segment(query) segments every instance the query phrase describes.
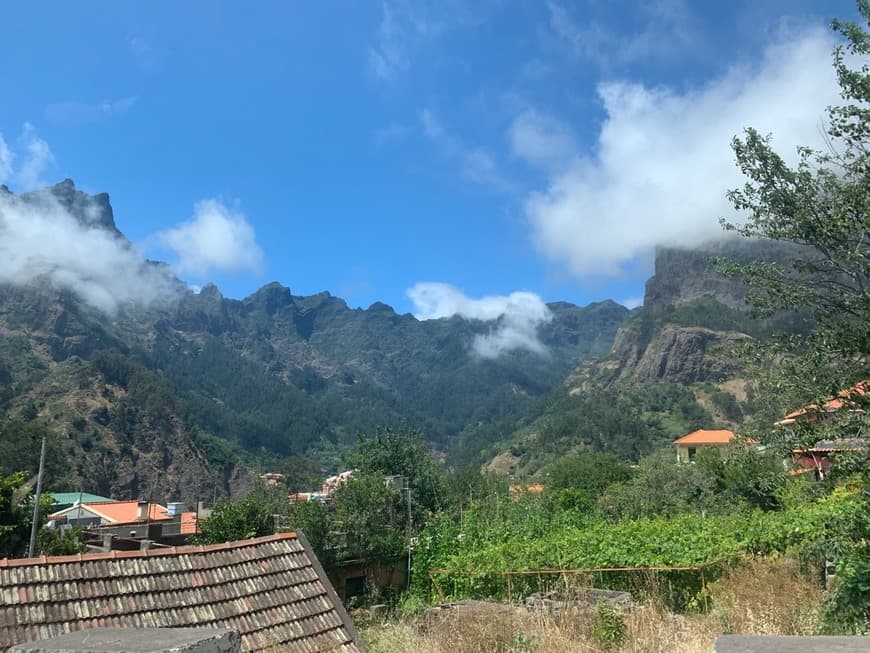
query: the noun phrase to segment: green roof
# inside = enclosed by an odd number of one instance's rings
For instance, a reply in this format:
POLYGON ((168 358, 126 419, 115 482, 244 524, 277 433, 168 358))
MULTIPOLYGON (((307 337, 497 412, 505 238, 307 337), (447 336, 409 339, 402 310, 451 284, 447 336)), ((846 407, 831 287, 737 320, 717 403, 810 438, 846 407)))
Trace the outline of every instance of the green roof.
POLYGON ((53 500, 53 505, 72 505, 78 502, 84 503, 107 502, 113 501, 113 499, 108 498, 97 495, 84 492, 56 492, 51 493, 53 500))

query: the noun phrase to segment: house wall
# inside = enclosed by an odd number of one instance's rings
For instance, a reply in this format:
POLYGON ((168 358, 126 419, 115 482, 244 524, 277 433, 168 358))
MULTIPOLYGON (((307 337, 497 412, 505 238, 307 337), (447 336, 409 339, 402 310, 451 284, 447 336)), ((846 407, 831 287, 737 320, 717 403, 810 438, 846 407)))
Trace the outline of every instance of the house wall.
POLYGON ((686 445, 676 445, 677 457, 677 461, 682 463, 686 463, 690 462, 693 458, 698 449, 697 445, 692 445, 691 447, 686 445))
POLYGON ((379 592, 388 589, 399 589, 407 586, 407 559, 403 558, 390 565, 382 565, 372 564, 359 560, 348 561, 335 566, 328 570, 328 575, 340 599, 345 602, 356 594, 354 590, 362 583, 377 588, 379 592))
POLYGON ((690 445, 675 445, 677 453, 677 461, 681 463, 686 463, 691 462, 700 451, 704 449, 725 447, 728 445, 724 443, 697 443, 690 445))

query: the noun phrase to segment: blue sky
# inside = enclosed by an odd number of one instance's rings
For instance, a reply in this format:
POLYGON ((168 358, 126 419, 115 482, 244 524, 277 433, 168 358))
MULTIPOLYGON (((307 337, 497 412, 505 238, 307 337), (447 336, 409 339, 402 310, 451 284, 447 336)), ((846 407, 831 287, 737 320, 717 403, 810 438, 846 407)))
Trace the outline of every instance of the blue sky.
POLYGON ((171 260, 182 277, 194 285, 214 280, 227 296, 242 297, 274 279, 301 295, 327 290, 360 307, 381 300, 404 312, 415 308, 406 291, 423 281, 450 285, 475 298, 527 290, 549 301, 631 300, 642 295, 655 243, 696 243, 718 233, 717 218, 728 211, 722 195, 733 182, 729 136, 750 123, 773 133, 782 148, 817 139, 825 105, 837 100, 828 54, 835 40, 825 28, 831 17, 854 18, 854 4, 845 0, 737 2, 550 2, 479 0, 430 2, 284 2, 14 3, 5 7, 0 57, 6 63, 0 90, 1 177, 16 191, 70 177, 84 190, 110 192, 119 228, 149 256, 171 260))

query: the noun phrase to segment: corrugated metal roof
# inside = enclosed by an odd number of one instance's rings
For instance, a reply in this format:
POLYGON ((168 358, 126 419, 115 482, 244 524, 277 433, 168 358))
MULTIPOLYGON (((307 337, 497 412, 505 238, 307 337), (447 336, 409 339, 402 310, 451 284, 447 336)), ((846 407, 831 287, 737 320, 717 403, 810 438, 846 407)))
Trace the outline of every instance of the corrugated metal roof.
POLYGON ((863 438, 858 437, 856 438, 848 438, 828 440, 821 440, 817 442, 811 447, 802 450, 798 448, 795 452, 805 451, 810 452, 833 452, 856 451, 860 451, 867 448, 867 441, 863 438))
POLYGON ((226 627, 240 631, 243 651, 255 651, 272 648, 288 651, 362 651, 355 629, 302 534, 286 533, 267 537, 219 545, 179 547, 159 550, 103 553, 0 561, 0 650, 22 642, 94 627, 226 627))
POLYGON ((112 499, 89 493, 83 492, 55 492, 51 493, 54 505, 69 505, 77 503, 106 502, 112 502, 112 499))

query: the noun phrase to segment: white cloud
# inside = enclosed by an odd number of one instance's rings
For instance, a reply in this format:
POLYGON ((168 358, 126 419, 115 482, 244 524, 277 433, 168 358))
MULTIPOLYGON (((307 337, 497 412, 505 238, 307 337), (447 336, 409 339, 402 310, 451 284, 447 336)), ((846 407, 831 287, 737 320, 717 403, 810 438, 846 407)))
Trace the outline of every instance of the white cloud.
POLYGON ((495 358, 504 353, 517 349, 523 349, 543 355, 547 354, 547 348, 539 339, 538 328, 552 319, 552 313, 539 296, 529 292, 514 292, 507 296, 488 296, 478 299, 470 298, 457 288, 448 284, 422 281, 406 292, 414 304, 417 318, 423 320, 444 318, 458 315, 468 320, 496 321, 489 333, 477 335, 472 344, 473 353, 483 358, 495 358))
POLYGON ((556 2, 548 2, 550 18, 549 25, 551 32, 570 49, 572 54, 592 62, 601 68, 608 69, 650 59, 666 60, 685 55, 686 50, 703 47, 702 30, 691 9, 684 0, 654 0, 654 1, 626 7, 627 11, 635 12, 641 24, 640 29, 633 32, 618 31, 595 19, 579 20, 564 6, 556 2))
POLYGON ((525 207, 539 249, 551 259, 564 262, 577 275, 618 274, 622 266, 657 244, 695 245, 721 234, 718 217, 735 215, 724 194, 743 183, 729 146, 731 138, 750 125, 773 135, 774 146, 787 160, 796 161, 795 147, 800 144, 822 147, 824 107, 839 100, 830 60, 833 37, 823 30, 784 35, 782 40, 770 45, 756 68, 738 67, 701 87, 685 91, 620 82, 603 83, 598 89, 607 117, 601 128, 596 146, 585 156, 578 156, 551 174, 548 189, 530 194, 525 207))
POLYGON ((370 49, 369 56, 369 63, 370 69, 375 76, 382 80, 392 80, 399 71, 407 67, 407 62, 402 49, 402 32, 395 22, 394 14, 389 4, 385 2, 382 5, 382 17, 378 32, 377 44, 370 49))
POLYGON ((160 67, 160 58, 158 54, 146 39, 140 36, 135 36, 130 39, 128 43, 130 51, 134 61, 141 70, 148 73, 153 73, 158 71, 160 67))
POLYGON ((618 303, 629 309, 637 308, 643 305, 644 300, 644 296, 635 296, 633 297, 629 297, 618 301, 618 303))
MULTIPOLYGON (((127 240, 111 227, 106 197, 93 198, 76 190, 68 180, 54 192, 44 189, 20 195, 0 189, 0 284, 25 285, 44 282, 72 291, 89 304, 110 314, 126 303, 149 305, 172 301, 184 288, 167 265, 147 261, 127 240)), ((231 210, 215 199, 196 203, 193 218, 153 237, 176 254, 175 271, 199 277, 214 271, 228 273, 259 272, 264 255, 256 242, 254 230, 241 213, 231 210)), ((54 159, 48 144, 36 135, 34 127, 27 122, 18 141, 21 151, 10 150, 0 133, 0 183, 9 180, 22 190, 43 186, 42 175, 54 159)))
MULTIPOLYGON (((68 211, 50 193, 40 192, 27 199, 0 191, 0 277, 0 283, 22 286, 45 280, 58 287, 70 290, 91 305, 110 314, 122 304, 129 302, 150 304, 172 298, 177 290, 172 276, 165 267, 149 263, 125 240, 98 226, 79 220, 68 211)), ((98 206, 82 207, 86 213, 99 210, 98 206)))
POLYGON ((406 125, 399 123, 395 121, 391 121, 390 123, 376 130, 374 134, 374 142, 378 147, 382 147, 400 142, 407 136, 409 129, 406 125))
POLYGON ((36 128, 31 123, 25 123, 17 141, 17 153, 10 150, 0 134, 0 183, 7 181, 15 186, 20 190, 30 190, 45 185, 43 175, 50 166, 54 164, 54 155, 46 142, 38 136, 36 128))
POLYGON ((470 180, 502 192, 510 191, 512 186, 509 181, 502 176, 493 157, 482 147, 469 145, 447 131, 432 110, 425 108, 420 113, 420 122, 424 135, 435 144, 449 157, 456 160, 459 164, 463 176, 470 180))
POLYGON ((14 153, 9 148, 1 133, 0 135, 0 184, 6 183, 12 177, 13 169, 14 153))
POLYGON ((369 50, 368 64, 370 72, 381 81, 388 82, 395 80, 398 75, 410 69, 410 54, 420 42, 433 38, 440 30, 440 26, 422 13, 419 5, 409 2, 382 2, 382 14, 375 43, 369 50))
POLYGON ((260 273, 263 262, 263 252, 257 243, 254 230, 243 214, 228 208, 219 201, 212 199, 196 203, 193 219, 158 234, 157 239, 174 253, 176 258, 173 267, 181 274, 188 274, 198 278, 203 278, 213 271, 231 274, 248 273, 260 273))
POLYGON ((89 103, 74 101, 67 101, 46 105, 45 116, 48 121, 56 124, 75 125, 95 122, 113 117, 126 112, 134 106, 137 100, 136 95, 116 100, 105 100, 101 102, 89 103))
POLYGON ((513 154, 531 163, 547 167, 557 166, 569 160, 576 153, 576 144, 572 129, 551 115, 529 108, 515 117, 508 131, 508 136, 513 154))

